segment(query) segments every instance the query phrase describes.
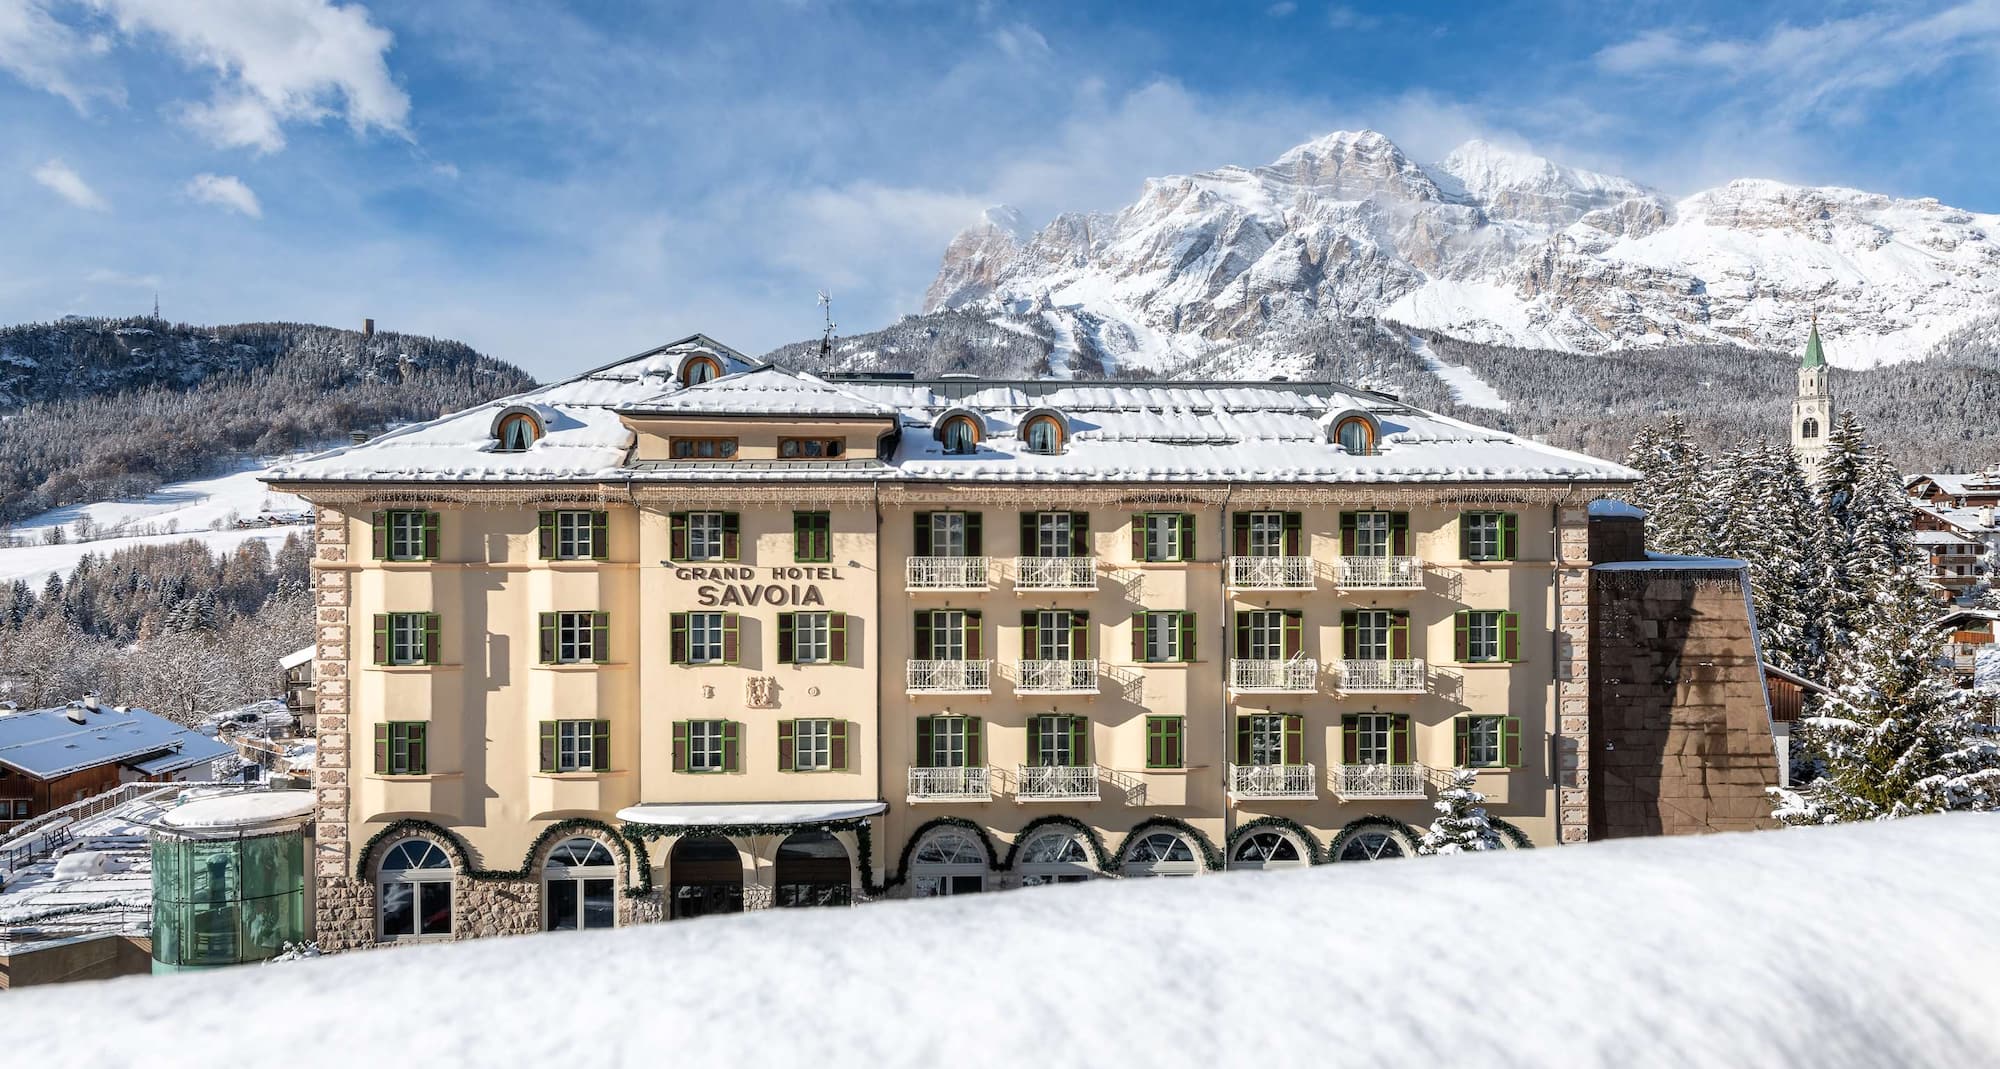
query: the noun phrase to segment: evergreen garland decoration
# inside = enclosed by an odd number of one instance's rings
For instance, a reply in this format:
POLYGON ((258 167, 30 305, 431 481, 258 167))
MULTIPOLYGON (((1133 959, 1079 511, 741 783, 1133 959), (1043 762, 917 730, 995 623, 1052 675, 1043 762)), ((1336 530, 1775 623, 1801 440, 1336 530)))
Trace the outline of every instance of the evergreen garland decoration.
MULTIPOLYGON (((404 837, 419 835, 438 840, 452 858, 457 874, 477 882, 500 882, 526 880, 535 874, 535 858, 550 842, 584 831, 603 832, 614 843, 628 872, 633 872, 633 853, 616 828, 592 818, 571 818, 555 822, 543 829, 526 851, 521 868, 514 870, 486 869, 473 865, 462 841, 450 830, 433 822, 417 818, 402 818, 384 825, 364 845, 356 860, 356 879, 367 880, 369 861, 379 847, 404 837)), ((651 891, 651 871, 645 864, 644 846, 640 844, 637 870, 642 876, 636 885, 628 879, 625 894, 629 897, 642 897, 651 891)))
POLYGON ((1201 852, 1205 868, 1210 871, 1221 871, 1224 867, 1223 859, 1209 839, 1204 834, 1187 822, 1172 817, 1153 817, 1135 826, 1122 840, 1113 861, 1113 865, 1108 871, 1122 873, 1125 858, 1131 846, 1151 830, 1169 830, 1178 833, 1196 844, 1201 852))
POLYGON ((640 875, 639 882, 625 891, 626 896, 632 898, 645 898, 654 891, 654 883, 651 868, 649 852, 644 840, 636 837, 621 836, 625 841, 629 842, 636 856, 636 868, 640 875))
POLYGON ((1294 834, 1305 846, 1309 863, 1315 865, 1325 864, 1333 859, 1313 834, 1301 824, 1287 817, 1271 815, 1254 819, 1241 825, 1227 844, 1227 853, 1232 856, 1245 837, 1265 829, 1279 829, 1294 834))
POLYGON ((1406 855, 1415 857, 1415 849, 1422 833, 1414 827, 1402 821, 1382 815, 1368 815, 1347 823, 1326 849, 1329 862, 1338 862, 1346 844, 1355 836, 1371 830, 1388 830, 1400 836, 1406 855))
POLYGON ((916 829, 906 841, 898 860, 897 870, 885 882, 879 890, 883 890, 903 884, 907 880, 911 857, 917 845, 930 831, 942 827, 951 827, 969 832, 976 836, 987 856, 989 870, 996 872, 1003 871, 998 852, 983 826, 970 820, 956 817, 940 817, 927 822, 916 829))
POLYGON ((1025 825, 1016 833, 1007 853, 1004 863, 999 868, 1010 870, 1015 867, 1019 853, 1037 832, 1051 827, 1060 826, 1080 833, 1088 845, 1100 872, 1112 871, 1111 860, 1100 837, 1095 830, 1077 819, 1057 814, 1052 814, 1036 818, 1025 825))
POLYGON ((369 880, 368 863, 377 848, 397 838, 418 834, 436 838, 451 856, 455 867, 460 872, 469 874, 475 869, 469 862, 462 843, 455 834, 434 822, 417 818, 401 818, 385 825, 367 840, 357 855, 355 865, 355 879, 369 880))
POLYGON ((1507 840, 1513 849, 1534 849, 1533 844, 1526 833, 1511 823, 1503 819, 1489 816, 1488 823, 1507 840))

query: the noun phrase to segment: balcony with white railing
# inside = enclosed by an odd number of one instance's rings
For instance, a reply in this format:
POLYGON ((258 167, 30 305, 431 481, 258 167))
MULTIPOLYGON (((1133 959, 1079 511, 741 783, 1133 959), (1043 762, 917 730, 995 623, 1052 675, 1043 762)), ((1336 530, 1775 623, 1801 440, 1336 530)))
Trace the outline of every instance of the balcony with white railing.
POLYGON ((1367 799, 1421 799, 1426 797, 1426 768, 1420 764, 1335 765, 1330 770, 1331 789, 1342 800, 1367 799))
POLYGON ((1300 657, 1284 660, 1254 660, 1234 659, 1230 661, 1230 690, 1240 693, 1312 693, 1316 690, 1319 666, 1316 660, 1300 657))
POLYGON ((1336 568, 1338 587, 1350 590, 1381 589, 1422 589, 1424 576, 1423 560, 1410 556, 1360 556, 1338 558, 1336 568))
POLYGON ((907 662, 906 689, 910 694, 985 694, 991 691, 991 660, 921 660, 913 659, 907 662))
POLYGON ((1067 590, 1095 590, 1097 586, 1096 559, 1089 556, 1071 557, 1015 557, 1014 562, 1014 585, 1017 590, 1060 591, 1067 590))
POLYGON ((1301 556, 1233 556, 1226 559, 1228 586, 1234 590, 1310 590, 1314 588, 1316 576, 1313 558, 1301 556))
POLYGON ((1428 690, 1428 678, 1425 663, 1419 659, 1394 659, 1390 660, 1359 660, 1338 662, 1338 690, 1343 693, 1422 694, 1428 690))
POLYGON ((1099 801, 1099 779, 1097 765, 1077 766, 1018 766, 1016 797, 1018 802, 1072 801, 1099 801))
POLYGON ((1292 800, 1313 800, 1317 798, 1316 768, 1312 765, 1246 765, 1230 764, 1229 769, 1229 795, 1233 799, 1292 800))
POLYGON ((1098 661, 1093 660, 1048 660, 1033 659, 1019 661, 1016 668, 1015 692, 1020 693, 1049 694, 1096 694, 1099 689, 1098 661))
POLYGON ((908 770, 908 801, 913 803, 922 802, 983 802, 991 800, 989 768, 983 766, 965 767, 914 768, 908 770))
POLYGON ((989 558, 981 556, 951 557, 913 556, 906 559, 906 591, 980 591, 988 589, 990 584, 989 558))

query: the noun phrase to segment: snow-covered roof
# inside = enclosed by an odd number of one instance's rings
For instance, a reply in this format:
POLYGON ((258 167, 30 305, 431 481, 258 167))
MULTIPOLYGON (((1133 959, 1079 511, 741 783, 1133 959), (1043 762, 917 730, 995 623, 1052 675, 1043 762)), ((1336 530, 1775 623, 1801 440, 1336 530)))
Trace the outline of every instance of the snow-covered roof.
POLYGON ((885 802, 863 800, 842 802, 648 803, 623 808, 616 815, 618 820, 631 823, 671 826, 712 826, 758 824, 813 824, 871 816, 886 811, 885 802))
POLYGON ((1979 539, 1975 536, 1952 531, 1917 531, 1912 533, 1915 544, 1928 545, 1980 545, 1979 539))
POLYGON ((1712 570, 1742 570, 1748 568, 1748 563, 1742 559, 1732 558, 1666 554, 1649 551, 1645 559, 1630 561, 1616 561, 1593 565, 1593 570, 1600 571, 1712 570))
POLYGON ((165 758, 166 770, 184 768, 235 752, 231 747, 143 709, 89 709, 75 706, 18 712, 0 716, 0 763, 44 780, 112 762, 137 766, 150 759, 165 758), (70 719, 72 714, 82 717, 82 724, 70 719))
POLYGON ((1616 518, 1644 520, 1648 515, 1645 509, 1621 500, 1610 498, 1600 498, 1589 503, 1588 515, 1594 517, 1616 518))
POLYGON ((278 661, 279 668, 287 670, 300 666, 312 660, 317 647, 308 645, 283 656, 278 661))
POLYGON ((823 910, 763 910, 726 918, 514 938, 465 940, 394 953, 341 954, 298 963, 14 990, 3 997, 38 1066, 119 1065, 141 1060, 236 1062, 250 1052, 281 1050, 295 1069, 382 1064, 517 1064, 576 1059, 580 1043, 609 1065, 655 1061, 668 1034, 677 1063, 896 1067, 935 1064, 946 1050, 975 1062, 1187 1065, 1431 1064, 1452 1053, 1477 1066, 1980 1065, 1993 1060, 1993 886, 2000 881, 2000 822, 1967 812, 1783 832, 1632 839, 1598 846, 1329 865, 1300 871, 1121 880, 823 910), (810 1027, 773 1027, 781 1007, 811 1006, 810 1027), (527 1007, 561 1006, 560 1025, 527 1007), (937 979, 942 957, 967 965, 937 979), (1246 953, 1245 933, 1268 935, 1246 953))
POLYGON ((237 793, 192 801, 169 810, 157 823, 173 831, 191 832, 238 831, 300 822, 312 814, 314 806, 313 792, 302 790, 279 790, 237 793))
POLYGON ((1994 509, 1987 507, 1966 507, 1942 505, 1919 501, 1913 504, 1916 509, 1934 517, 1939 521, 1973 535, 1992 534, 1996 529, 1994 509))
POLYGON ((1426 411, 1375 393, 1334 383, 1000 381, 960 378, 928 380, 821 377, 767 365, 726 367, 726 375, 691 387, 677 386, 660 358, 637 358, 568 381, 273 470, 273 482, 362 481, 536 482, 635 479, 674 481, 748 481, 1059 482, 1072 481, 1365 483, 1624 482, 1640 478, 1633 469, 1426 411), (641 462, 629 458, 636 436, 622 417, 881 419, 899 429, 894 450, 874 462, 641 462), (545 436, 523 453, 495 453, 491 430, 495 410, 531 400, 553 412, 545 436), (1326 418, 1344 412, 1362 412, 1379 426, 1378 449, 1371 455, 1350 455, 1333 440, 1326 418), (934 432, 939 415, 961 410, 979 416, 987 434, 972 454, 948 454, 934 432), (1057 413, 1068 427, 1064 449, 1054 456, 1028 453, 1020 436, 1021 423, 1037 412, 1057 413))

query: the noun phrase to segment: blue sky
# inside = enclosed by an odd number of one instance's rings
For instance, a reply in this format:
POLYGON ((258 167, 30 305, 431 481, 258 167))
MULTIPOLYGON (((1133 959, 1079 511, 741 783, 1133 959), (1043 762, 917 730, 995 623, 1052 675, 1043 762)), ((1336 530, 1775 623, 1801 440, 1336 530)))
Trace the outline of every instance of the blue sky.
POLYGON ((1422 162, 1476 136, 1686 194, 1739 176, 1846 185, 2000 212, 2000 0, 1861 5, 1674 2, 1101 4, 733 2, 682 5, 524 0, 0 0, 0 322, 142 311, 157 288, 168 317, 203 323, 282 318, 458 337, 549 378, 701 329, 752 352, 817 333, 816 290, 830 288, 843 332, 871 329, 917 309, 945 242, 989 203, 1013 203, 1036 223, 1063 209, 1117 209, 1148 176, 1263 161, 1331 129, 1378 128, 1422 162))

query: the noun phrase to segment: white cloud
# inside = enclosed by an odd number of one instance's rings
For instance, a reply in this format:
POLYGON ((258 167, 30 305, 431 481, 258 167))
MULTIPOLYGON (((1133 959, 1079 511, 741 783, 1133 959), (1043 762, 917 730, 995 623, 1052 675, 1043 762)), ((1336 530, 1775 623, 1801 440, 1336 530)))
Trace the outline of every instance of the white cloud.
POLYGON ((1330 28, 1362 31, 1375 28, 1381 22, 1378 18, 1358 11, 1348 5, 1335 5, 1327 11, 1327 24, 1330 28))
POLYGON ((51 159, 29 172, 35 181, 77 207, 93 211, 105 211, 109 209, 109 203, 93 189, 79 174, 60 159, 51 159))
POLYGON ((203 173, 190 180, 184 188, 184 192, 196 201, 236 211, 253 218, 262 218, 261 206, 253 191, 237 177, 203 173))
POLYGON ((1276 18, 1284 18, 1296 12, 1297 4, 1292 0, 1279 0, 1279 2, 1271 4, 1265 11, 1268 16, 1276 18))
POLYGON ((370 21, 367 9, 357 3, 337 7, 331 0, 205 0, 197 5, 180 0, 86 0, 109 17, 126 37, 156 37, 189 66, 212 70, 218 82, 209 101, 185 106, 182 118, 215 145, 273 152, 285 146, 284 123, 315 122, 340 114, 357 134, 374 128, 407 137, 410 99, 391 77, 385 58, 394 37, 370 21))
POLYGON ((1051 49, 1045 37, 1033 27, 1026 24, 1017 24, 996 29, 990 36, 1003 53, 1015 60, 1043 59, 1051 54, 1051 49))
POLYGON ((80 112, 87 112, 93 99, 102 99, 116 104, 123 101, 123 92, 115 83, 92 75, 92 60, 109 50, 109 41, 100 35, 81 34, 52 17, 40 0, 0 0, 0 69, 9 72, 29 86, 63 97, 80 112))

